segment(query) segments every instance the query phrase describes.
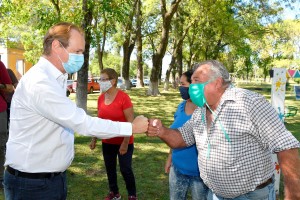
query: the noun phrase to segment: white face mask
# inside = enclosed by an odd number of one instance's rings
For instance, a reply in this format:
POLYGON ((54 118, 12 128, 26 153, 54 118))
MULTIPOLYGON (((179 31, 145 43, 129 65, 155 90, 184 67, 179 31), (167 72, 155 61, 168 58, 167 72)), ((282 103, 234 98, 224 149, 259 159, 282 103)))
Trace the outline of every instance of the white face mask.
POLYGON ((110 81, 101 81, 99 82, 100 86, 100 90, 103 92, 106 92, 108 90, 112 87, 112 85, 110 81))

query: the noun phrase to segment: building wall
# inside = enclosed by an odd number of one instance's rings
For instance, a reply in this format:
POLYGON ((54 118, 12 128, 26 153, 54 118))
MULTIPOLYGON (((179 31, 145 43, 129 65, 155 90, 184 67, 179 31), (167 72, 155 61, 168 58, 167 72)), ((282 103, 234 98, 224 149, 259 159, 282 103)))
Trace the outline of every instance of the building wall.
POLYGON ((22 78, 20 77, 25 74, 32 66, 32 63, 26 61, 24 55, 24 50, 22 49, 7 48, 0 46, 0 50, 1 60, 5 65, 8 68, 12 69, 18 78, 22 78))

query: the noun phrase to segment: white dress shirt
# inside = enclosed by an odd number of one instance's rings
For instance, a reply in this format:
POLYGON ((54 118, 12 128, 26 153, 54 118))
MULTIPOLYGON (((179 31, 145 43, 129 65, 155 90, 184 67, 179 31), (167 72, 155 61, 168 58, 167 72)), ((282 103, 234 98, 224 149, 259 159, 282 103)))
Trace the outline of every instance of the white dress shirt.
POLYGON ((63 74, 46 59, 41 57, 38 63, 25 74, 20 81, 12 99, 11 110, 9 137, 7 145, 5 166, 9 165, 13 168, 23 172, 35 173, 42 172, 61 172, 66 170, 70 165, 74 157, 74 131, 85 136, 91 136, 105 139, 120 136, 127 137, 132 135, 132 127, 131 123, 123 122, 114 122, 110 120, 104 120, 97 117, 91 117, 87 115, 83 109, 77 107, 75 103, 66 96, 66 82, 67 76, 63 74))

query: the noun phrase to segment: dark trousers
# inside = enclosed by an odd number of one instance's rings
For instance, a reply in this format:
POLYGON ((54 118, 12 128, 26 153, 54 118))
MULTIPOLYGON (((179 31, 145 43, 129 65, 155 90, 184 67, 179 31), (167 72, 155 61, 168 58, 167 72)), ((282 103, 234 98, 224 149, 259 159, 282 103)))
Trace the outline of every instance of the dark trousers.
POLYGON ((119 191, 117 181, 117 173, 116 169, 117 165, 117 156, 119 162, 120 170, 125 182, 127 191, 129 196, 136 195, 136 188, 135 179, 132 168, 132 157, 134 148, 134 144, 129 144, 127 153, 123 155, 120 155, 119 151, 120 147, 120 145, 116 145, 112 144, 102 143, 102 148, 105 165, 109 184, 109 188, 111 192, 118 193, 119 191))
POLYGON ((65 172, 51 178, 33 179, 19 177, 11 174, 5 169, 4 176, 4 191, 6 200, 66 200, 67 196, 67 189, 66 174, 65 172))
POLYGON ((1 112, 0 113, 0 184, 2 184, 3 175, 5 158, 6 145, 8 137, 7 132, 8 132, 7 127, 7 112, 5 111, 1 112))

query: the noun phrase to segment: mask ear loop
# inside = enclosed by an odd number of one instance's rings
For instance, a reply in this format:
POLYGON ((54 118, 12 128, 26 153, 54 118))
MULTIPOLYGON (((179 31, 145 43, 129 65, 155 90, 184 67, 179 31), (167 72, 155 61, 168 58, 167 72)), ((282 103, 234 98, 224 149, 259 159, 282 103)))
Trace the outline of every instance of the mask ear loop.
MULTIPOLYGON (((222 124, 220 120, 218 120, 219 124, 219 125, 224 135, 226 140, 230 143, 231 143, 231 142, 230 138, 222 124)), ((207 135, 207 157, 209 160, 210 156, 211 146, 208 136, 208 132, 207 135)), ((208 104, 206 102, 206 105, 213 115, 213 116, 216 120, 217 117, 216 114, 212 111, 208 104)), ((202 112, 202 120, 204 123, 204 115, 202 112)))
MULTIPOLYGON (((210 158, 210 154, 211 146, 208 135, 208 132, 206 128, 206 130, 207 134, 206 132, 207 138, 206 136, 207 142, 207 153, 206 157, 209 159, 210 158)), ((202 119, 203 125, 205 122, 205 120, 204 113, 202 113, 202 119)))
MULTIPOLYGON (((223 126, 220 120, 218 120, 219 124, 220 127, 224 135, 226 140, 230 143, 231 143, 230 137, 229 136, 223 126)), ((217 117, 216 114, 212 111, 208 104, 206 102, 206 105, 213 115, 213 116, 216 120, 217 117)))

